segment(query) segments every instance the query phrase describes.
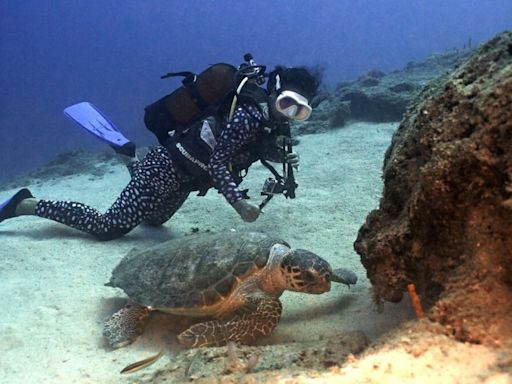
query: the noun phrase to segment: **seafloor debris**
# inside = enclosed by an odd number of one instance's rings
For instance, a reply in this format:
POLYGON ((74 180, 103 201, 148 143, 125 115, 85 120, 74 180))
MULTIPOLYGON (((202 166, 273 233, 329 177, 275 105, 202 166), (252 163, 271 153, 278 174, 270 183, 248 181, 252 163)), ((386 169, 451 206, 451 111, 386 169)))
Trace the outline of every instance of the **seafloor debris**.
POLYGON ((239 378, 249 374, 261 374, 272 371, 292 369, 315 370, 322 371, 342 365, 348 357, 362 352, 368 345, 368 339, 362 331, 354 331, 333 336, 325 339, 274 345, 256 346, 230 344, 224 347, 208 348, 200 348, 192 350, 185 350, 169 357, 170 362, 163 367, 153 370, 143 370, 137 378, 138 383, 150 383, 154 384, 182 382, 186 381, 229 376, 237 383, 239 378))
POLYGON ((237 345, 233 342, 229 342, 227 346, 227 359, 223 374, 224 373, 227 374, 243 372, 249 373, 254 369, 258 362, 259 356, 256 352, 250 355, 246 359, 242 359, 238 357, 237 349, 237 345))

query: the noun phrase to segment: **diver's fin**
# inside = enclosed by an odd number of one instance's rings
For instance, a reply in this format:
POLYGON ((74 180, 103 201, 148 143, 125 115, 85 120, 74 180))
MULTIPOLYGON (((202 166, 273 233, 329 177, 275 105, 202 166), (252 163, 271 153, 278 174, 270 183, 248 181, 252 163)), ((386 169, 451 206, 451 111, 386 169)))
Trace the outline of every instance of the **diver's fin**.
POLYGON ((21 201, 25 199, 34 197, 30 191, 26 187, 20 190, 10 198, 0 204, 0 222, 7 219, 11 218, 16 217, 16 209, 18 205, 21 201))
POLYGON ((75 122, 84 129, 108 144, 117 152, 131 157, 135 157, 135 145, 125 137, 109 119, 92 104, 88 102, 82 102, 70 106, 64 109, 64 114, 75 122))

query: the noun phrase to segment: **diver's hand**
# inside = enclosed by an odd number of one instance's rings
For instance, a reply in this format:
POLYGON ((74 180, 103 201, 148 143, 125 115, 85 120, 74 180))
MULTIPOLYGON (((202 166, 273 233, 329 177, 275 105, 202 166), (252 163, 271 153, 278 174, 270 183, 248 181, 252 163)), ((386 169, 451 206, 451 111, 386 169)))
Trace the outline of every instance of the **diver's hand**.
POLYGON ((242 199, 232 204, 233 207, 244 221, 249 222, 253 222, 259 217, 260 211, 259 207, 249 203, 246 199, 242 199))
POLYGON ((299 157, 298 153, 290 152, 292 153, 287 153, 285 156, 285 162, 291 165, 295 168, 298 168, 300 158, 299 157))

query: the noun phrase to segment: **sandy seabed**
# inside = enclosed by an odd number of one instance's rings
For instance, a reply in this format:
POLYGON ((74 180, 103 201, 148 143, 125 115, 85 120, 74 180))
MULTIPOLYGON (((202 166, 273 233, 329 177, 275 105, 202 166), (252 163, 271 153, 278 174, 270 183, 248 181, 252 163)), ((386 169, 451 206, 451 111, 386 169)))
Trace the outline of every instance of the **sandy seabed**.
MULTIPOLYGON (((274 197, 256 223, 244 224, 220 194, 212 190, 204 197, 191 196, 178 213, 161 228, 140 227, 118 240, 103 242, 54 222, 32 217, 17 218, 0 224, 0 305, 3 311, 0 321, 0 383, 64 383, 189 382, 195 380, 207 382, 247 382, 326 383, 330 382, 359 383, 512 383, 512 356, 508 350, 460 343, 433 331, 431 325, 416 321, 409 302, 386 304, 378 310, 372 299, 369 281, 352 246, 358 230, 370 210, 377 207, 382 187, 380 176, 384 153, 398 124, 378 124, 356 123, 344 128, 321 134, 301 136, 297 150, 301 157, 300 169, 296 176, 299 186, 296 200, 287 200, 282 196, 274 197), (133 247, 146 247, 163 241, 190 235, 196 230, 217 232, 257 230, 279 235, 294 247, 308 249, 326 258, 333 266, 353 269, 360 279, 352 288, 336 285, 329 293, 319 296, 285 292, 282 298, 284 308, 282 320, 272 335, 258 344, 279 346, 329 340, 347 332, 362 331, 373 344, 361 355, 350 355, 338 365, 313 371, 298 367, 277 371, 259 370, 257 364, 251 374, 220 376, 199 371, 184 373, 170 368, 170 358, 187 354, 178 344, 172 322, 159 316, 151 320, 144 335, 131 346, 113 351, 106 347, 101 333, 104 320, 124 303, 123 292, 103 286, 115 265, 133 247), (147 369, 127 376, 118 373, 126 365, 157 352, 162 348, 167 352, 163 358, 147 369)), ((74 200, 88 204, 102 211, 106 210, 129 180, 128 173, 122 164, 114 164, 103 177, 81 174, 28 185, 36 197, 59 200, 74 200)), ((261 186, 269 174, 265 168, 255 164, 244 182, 254 201, 259 202, 261 186)), ((0 191, 1 199, 11 195, 15 190, 0 191)))

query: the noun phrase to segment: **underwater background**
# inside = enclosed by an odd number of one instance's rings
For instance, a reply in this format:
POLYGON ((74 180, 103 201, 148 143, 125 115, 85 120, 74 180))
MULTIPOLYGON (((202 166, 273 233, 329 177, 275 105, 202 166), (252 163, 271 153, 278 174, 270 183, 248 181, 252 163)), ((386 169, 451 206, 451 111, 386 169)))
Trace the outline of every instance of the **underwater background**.
MULTIPOLYGON (((425 85, 468 59, 476 47, 512 26, 512 1, 333 1, 111 1, 6 1, 0 1, 0 203, 25 186, 38 198, 79 201, 105 212, 131 178, 109 147, 64 117, 63 108, 86 99, 100 107, 143 152, 157 141, 143 125, 144 107, 179 87, 180 79, 159 80, 166 72, 188 70, 199 72, 217 61, 238 65, 246 52, 252 53, 257 63, 273 68, 276 64, 322 66, 327 97, 316 107, 308 121, 292 124, 302 164, 295 174, 298 185, 297 199, 274 198, 255 223, 245 223, 213 188, 202 198, 193 193, 170 221, 159 227, 141 226, 115 241, 101 242, 91 236, 61 224, 27 215, 0 223, 0 307, 5 309, 0 320, 0 383, 200 383, 228 382, 230 359, 229 348, 187 350, 177 342, 181 320, 157 312, 152 316, 143 335, 128 347, 111 350, 102 334, 104 322, 127 302, 123 291, 105 286, 118 262, 135 248, 142 249, 173 240, 209 233, 260 231, 281 237, 294 248, 312 250, 334 266, 353 270, 359 281, 349 288, 339 284, 320 296, 284 292, 282 318, 274 332, 254 345, 238 346, 236 352, 243 358, 257 356, 253 373, 242 366, 240 375, 257 375, 233 382, 273 382, 288 372, 294 383, 312 382, 299 376, 308 370, 317 382, 334 383, 388 382, 496 384, 512 382, 512 349, 462 342, 425 328, 407 297, 399 303, 378 302, 361 255, 353 248, 358 233, 385 196, 383 161, 397 132, 405 132, 400 122, 409 102, 424 90, 425 85), (157 353, 160 349, 166 353, 152 366, 131 375, 120 375, 122 367, 157 353)), ((488 50, 486 57, 467 69, 468 78, 475 68, 495 68, 500 54, 510 75, 512 37, 507 33, 500 51, 488 50)), ((259 203, 261 186, 270 174, 267 168, 255 163, 241 185, 259 203)), ((454 107, 448 120, 436 111, 429 115, 451 123, 466 116, 454 107)), ((387 263, 392 257, 378 260, 396 276, 402 269, 387 263)), ((510 118, 499 128, 505 135, 510 132, 510 118)), ((430 248, 426 248, 426 260, 433 260, 430 248)), ((395 178, 406 186, 409 177, 395 178)), ((448 110, 453 105, 437 99, 448 110)), ((503 121, 509 114, 496 111, 503 121)), ((481 104, 464 104, 477 110, 481 104)), ((489 307, 473 306, 483 312, 489 307)))
POLYGON ((0 1, 0 162, 2 166, 0 181, 47 163, 59 153, 80 148, 103 149, 104 145, 91 136, 79 131, 61 112, 66 106, 85 100, 93 102, 103 110, 127 136, 140 145, 156 142, 144 126, 142 119, 144 107, 173 90, 180 82, 175 79, 159 80, 160 76, 170 71, 190 70, 198 72, 213 63, 224 61, 238 66, 244 53, 251 52, 256 61, 271 68, 275 65, 319 65, 325 68, 325 85, 332 88, 341 81, 354 78, 372 69, 388 72, 401 68, 410 61, 421 59, 432 53, 459 49, 480 43, 511 26, 512 2, 507 0, 481 1, 468 0, 390 1, 349 1, 345 0, 303 1, 299 0, 277 1, 266 0, 260 1, 199 0, 185 1, 105 1, 27 0, 22 2, 0 1))

